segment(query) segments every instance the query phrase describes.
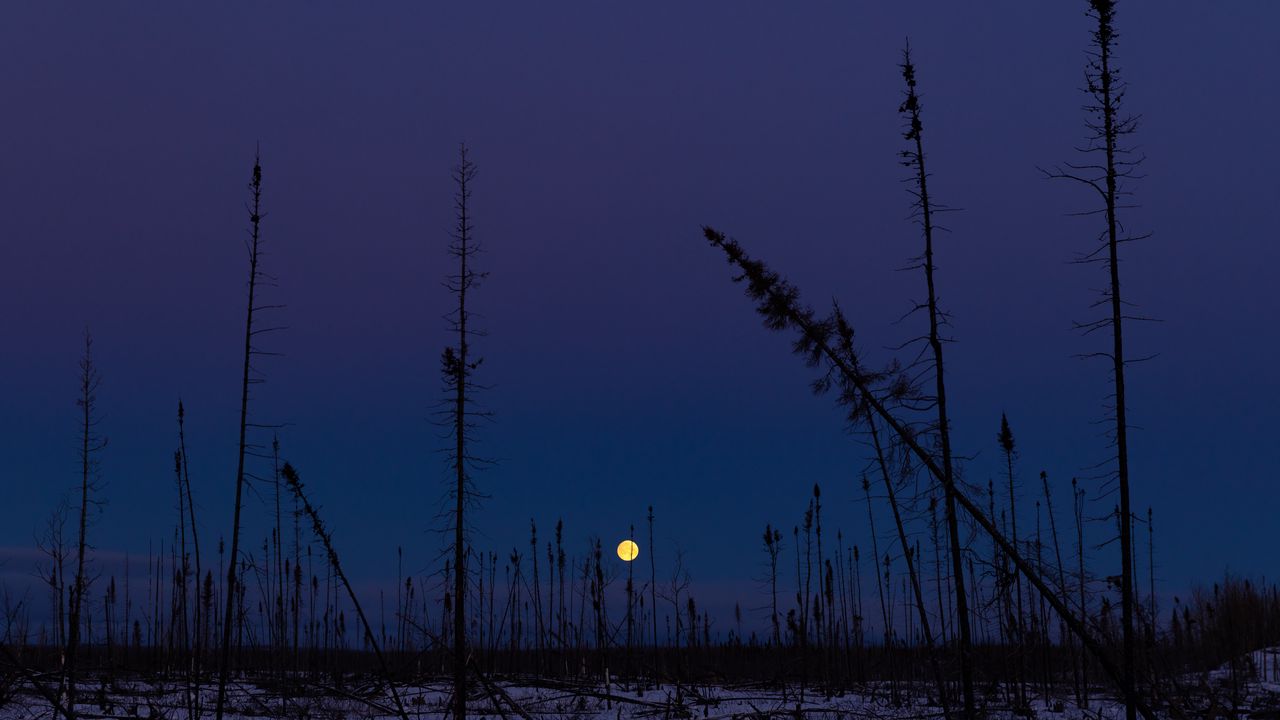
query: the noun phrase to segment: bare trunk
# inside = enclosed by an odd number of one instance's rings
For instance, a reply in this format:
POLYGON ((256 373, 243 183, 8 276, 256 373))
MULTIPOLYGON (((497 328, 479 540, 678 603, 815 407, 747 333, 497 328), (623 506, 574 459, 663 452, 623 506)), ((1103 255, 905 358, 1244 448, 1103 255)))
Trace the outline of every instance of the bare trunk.
POLYGON ((374 652, 382 674, 395 703, 399 716, 404 720, 408 720, 408 716, 397 691, 377 638, 340 564, 338 556, 332 542, 332 537, 323 524, 317 512, 307 499, 298 475, 292 466, 286 462, 281 471, 287 483, 301 502, 306 513, 312 521, 314 532, 321 541, 326 550, 331 567, 339 582, 345 590, 361 623, 367 641, 374 652))
POLYGON ((469 406, 470 375, 480 361, 471 359, 470 346, 469 311, 467 307, 468 291, 481 275, 468 265, 471 257, 477 250, 471 238, 471 221, 469 213, 470 183, 476 173, 465 146, 460 147, 460 162, 453 174, 457 187, 455 202, 457 220, 449 253, 460 261, 458 274, 450 277, 448 287, 456 295, 458 303, 451 329, 457 333, 457 347, 447 347, 442 360, 446 386, 452 393, 450 416, 454 442, 450 452, 454 479, 452 491, 454 496, 453 521, 453 669, 453 712, 455 720, 464 720, 466 713, 467 679, 467 635, 466 631, 467 583, 468 579, 465 512, 470 490, 468 466, 476 460, 468 455, 467 442, 470 425, 469 420, 475 413, 469 406))
POLYGON ((964 577, 963 552, 959 533, 945 379, 943 348, 939 329, 940 319, 935 286, 932 209, 928 193, 919 104, 915 91, 914 71, 908 52, 904 51, 903 73, 908 87, 908 97, 902 109, 907 113, 910 126, 906 139, 914 141, 914 154, 910 163, 916 170, 917 203, 923 225, 925 245, 923 260, 928 294, 929 342, 934 359, 935 395, 942 460, 945 517, 951 549, 952 570, 956 599, 960 670, 965 719, 974 720, 976 713, 972 676, 972 647, 970 621, 964 577))
POLYGON ((938 654, 934 652, 934 641, 925 606, 925 601, 915 563, 908 542, 892 481, 879 438, 875 419, 869 416, 868 423, 890 506, 892 510, 900 544, 903 549, 909 577, 916 602, 916 606, 927 655, 937 690, 939 703, 946 718, 951 719, 950 705, 948 701, 945 682, 938 659, 938 654))
POLYGON ((84 341, 84 353, 80 363, 80 397, 76 400, 81 412, 81 426, 79 455, 81 470, 80 501, 78 519, 76 566, 67 621, 67 636, 63 672, 63 694, 68 719, 74 715, 77 652, 80 641, 82 613, 87 585, 85 574, 88 512, 90 499, 91 479, 94 467, 94 453, 101 449, 104 443, 96 438, 94 431, 96 420, 94 408, 99 379, 92 357, 92 338, 86 330, 84 341))
POLYGON ((233 629, 237 624, 235 620, 237 574, 236 567, 239 554, 239 541, 245 466, 251 362, 253 352, 255 293, 259 272, 258 268, 260 231, 261 169, 259 159, 255 157, 251 186, 251 240, 249 250, 250 269, 249 273, 242 375, 238 452, 230 557, 227 568, 225 595, 225 609, 222 620, 222 644, 220 650, 218 692, 215 712, 217 720, 223 720, 226 700, 226 685, 229 678, 233 629))

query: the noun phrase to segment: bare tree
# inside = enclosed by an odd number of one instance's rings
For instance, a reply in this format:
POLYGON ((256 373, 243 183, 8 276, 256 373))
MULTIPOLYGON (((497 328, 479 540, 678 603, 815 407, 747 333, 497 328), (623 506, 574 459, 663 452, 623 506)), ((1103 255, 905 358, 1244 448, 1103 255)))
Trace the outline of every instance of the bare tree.
POLYGON ((408 720, 408 716, 394 683, 377 638, 357 597, 341 566, 338 555, 332 541, 332 534, 324 525, 317 510, 306 497, 298 473, 287 461, 281 470, 281 475, 298 500, 302 503, 303 510, 312 522, 313 531, 322 544, 326 551, 330 565, 339 582, 345 590, 359 619, 367 641, 373 650, 381 672, 396 705, 397 714, 404 720, 408 720))
POLYGON ((650 594, 650 600, 652 620, 653 646, 656 652, 658 645, 658 628, 657 615, 658 607, 656 601, 656 563, 653 532, 654 520, 653 506, 649 505, 647 514, 649 549, 649 558, 651 569, 650 594))
POLYGON ((466 145, 461 145, 459 164, 454 168, 456 220, 448 253, 459 261, 456 273, 448 276, 445 285, 457 300, 457 307, 448 317, 450 330, 457 335, 456 346, 447 346, 442 355, 442 373, 447 397, 445 415, 453 436, 453 442, 447 453, 453 481, 450 493, 453 503, 451 522, 453 531, 453 643, 454 719, 464 720, 466 712, 467 678, 466 669, 467 647, 465 606, 467 591, 466 509, 478 496, 471 480, 471 471, 490 462, 474 454, 471 447, 476 421, 489 414, 476 409, 473 394, 480 387, 473 381, 473 374, 483 360, 472 355, 471 337, 483 334, 470 324, 471 312, 467 303, 469 293, 487 274, 476 271, 472 261, 481 248, 474 240, 470 210, 471 186, 476 174, 475 165, 470 161, 466 145))
POLYGON ((67 642, 66 618, 68 597, 66 583, 66 565, 70 551, 67 541, 66 528, 72 508, 69 496, 64 495, 48 518, 45 529, 36 536, 36 546, 48 559, 48 566, 39 568, 40 578, 49 585, 52 620, 54 625, 52 643, 60 649, 60 664, 64 672, 57 690, 59 696, 64 695, 67 642))
MULTIPOLYGON (((1023 610, 1024 606, 1021 577, 1015 570, 1013 581, 1015 591, 1012 628, 1014 635, 1014 644, 1016 656, 1016 670, 1017 676, 1014 684, 1017 689, 1017 702, 1020 707, 1026 706, 1026 672, 1025 665, 1026 633, 1023 610)), ((1006 462, 1006 472, 1007 476, 1011 541, 1015 546, 1019 545, 1017 525, 1015 479, 1013 463, 1015 456, 1015 438, 1008 423, 1006 415, 1002 412, 1000 429, 997 438, 1006 462)))
MULTIPOLYGON (((186 506, 189 516, 194 559, 195 594, 198 595, 202 572, 199 538, 189 472, 189 460, 185 442, 185 413, 183 401, 179 400, 178 407, 179 451, 182 467, 182 484, 185 490, 186 506)), ((200 602, 195 602, 193 612, 193 624, 197 630, 194 634, 192 662, 194 675, 198 678, 198 670, 201 652, 201 634, 197 631, 201 626, 200 602)))
POLYGON ((215 714, 219 720, 223 717, 230 666, 233 630, 238 626, 235 600, 243 594, 237 587, 237 568, 240 564, 239 547, 241 524, 242 500, 246 477, 245 461, 253 446, 247 441, 247 429, 260 426, 249 422, 250 386, 263 382, 253 364, 253 358, 267 354, 253 344, 256 337, 279 328, 254 326, 257 312, 279 306, 258 305, 257 291, 266 279, 260 265, 262 250, 260 226, 263 215, 261 210, 262 170, 259 158, 256 154, 249 187, 250 201, 248 208, 251 235, 246 245, 249 265, 242 374, 238 451, 232 530, 229 560, 226 566, 225 609, 222 618, 222 641, 220 652, 218 689, 215 714))
POLYGON ((1087 264, 1102 263, 1109 279, 1096 306, 1106 306, 1109 311, 1104 317, 1076 325, 1084 334, 1110 329, 1112 349, 1088 354, 1110 360, 1112 385, 1111 408, 1114 424, 1110 435, 1116 451, 1115 481, 1119 496, 1119 542, 1121 557, 1122 670, 1130 699, 1126 703, 1126 719, 1134 720, 1137 710, 1132 698, 1136 696, 1134 618, 1135 606, 1132 525, 1125 374, 1126 364, 1123 337, 1124 320, 1149 319, 1131 315, 1132 304, 1122 300, 1118 245, 1145 237, 1128 235, 1118 218, 1118 210, 1133 207, 1124 200, 1132 194, 1123 184, 1137 177, 1137 168, 1144 158, 1120 143, 1122 138, 1135 132, 1139 118, 1124 114, 1122 107, 1126 86, 1115 68, 1113 55, 1117 36, 1114 27, 1116 0, 1089 0, 1089 15, 1097 24, 1092 32, 1091 49, 1085 75, 1091 102, 1086 106, 1088 138, 1082 152, 1091 156, 1101 155, 1101 163, 1068 164, 1045 173, 1048 177, 1072 180, 1094 190, 1103 206, 1084 215, 1104 214, 1106 224, 1097 247, 1080 257, 1079 262, 1087 264))
POLYGON ((108 442, 97 430, 99 419, 96 408, 96 397, 101 381, 93 357, 93 339, 87 329, 84 336, 84 352, 79 364, 80 372, 80 392, 75 405, 81 410, 79 441, 79 456, 81 475, 76 560, 76 566, 69 605, 67 641, 63 677, 63 694, 68 708, 74 708, 76 657, 80 640, 82 614, 88 585, 86 574, 87 532, 91 504, 98 502, 91 495, 98 489, 96 481, 99 469, 99 455, 108 442))
POLYGON ((775 647, 781 647, 781 642, 777 598, 778 557, 782 549, 782 533, 766 523, 763 539, 768 559, 771 603, 771 613, 770 617, 772 633, 771 640, 775 647))
MULTIPOLYGON (((746 292, 768 329, 794 331, 797 335, 792 348, 812 366, 824 365, 839 390, 839 401, 846 406, 864 402, 868 411, 881 419, 888 430, 937 481, 945 482, 946 475, 932 453, 922 445, 908 424, 895 413, 893 405, 911 382, 900 373, 868 373, 854 348, 852 327, 837 305, 829 317, 822 317, 800 300, 800 291, 761 261, 750 256, 738 242, 709 227, 704 227, 704 235, 708 242, 723 252, 738 273, 735 280, 746 283, 746 292)), ((1121 672, 1082 619, 1076 616, 1054 590, 982 510, 957 487, 952 488, 956 503, 1005 553, 1082 642, 1087 650, 1143 716, 1149 720, 1156 720, 1152 710, 1124 684, 1121 672)))
POLYGON ((885 595, 884 582, 876 566, 881 560, 878 548, 878 540, 875 528, 874 515, 871 504, 870 489, 870 482, 864 473, 861 485, 867 505, 868 519, 873 551, 872 562, 877 581, 877 588, 881 610, 883 640, 886 647, 890 645, 891 639, 889 618, 885 595))
POLYGON ((932 352, 935 387, 934 401, 937 414, 937 430, 943 471, 944 513, 950 543, 953 581, 957 611, 960 669, 965 719, 973 720, 976 713, 972 676, 972 646, 970 622, 963 572, 963 548, 961 544, 955 498, 955 479, 945 383, 943 340, 939 327, 947 320, 939 308, 935 280, 934 247, 934 207, 929 196, 920 102, 916 90, 915 71, 908 48, 903 50, 902 74, 907 87, 907 95, 899 109, 908 124, 904 136, 911 144, 910 149, 902 152, 903 164, 914 172, 913 209, 922 228, 925 249, 919 259, 926 278, 927 292, 926 308, 929 322, 928 344, 932 352))
MULTIPOLYGON (((904 558, 912 588, 928 659, 938 694, 939 704, 943 711, 944 717, 951 719, 951 711, 947 696, 946 686, 937 655, 934 651, 934 640, 929 621, 923 593, 915 560, 909 543, 885 453, 879 438, 876 419, 872 417, 866 417, 865 421, 873 441, 878 466, 881 472, 887 496, 893 515, 900 545, 904 553, 904 558)), ((900 459, 901 470, 905 476, 910 473, 910 458, 905 456, 900 459)))
MULTIPOLYGON (((1058 578, 1058 590, 1065 598, 1067 591, 1065 566, 1063 560, 1060 541, 1056 525, 1056 517, 1053 510, 1052 497, 1047 472, 1042 470, 1040 474, 1046 509, 1049 521, 1054 548, 1058 578)), ((1067 643, 1073 675, 1073 681, 1077 688, 1079 683, 1075 645, 1072 637, 1068 635, 1061 639, 1067 643)))

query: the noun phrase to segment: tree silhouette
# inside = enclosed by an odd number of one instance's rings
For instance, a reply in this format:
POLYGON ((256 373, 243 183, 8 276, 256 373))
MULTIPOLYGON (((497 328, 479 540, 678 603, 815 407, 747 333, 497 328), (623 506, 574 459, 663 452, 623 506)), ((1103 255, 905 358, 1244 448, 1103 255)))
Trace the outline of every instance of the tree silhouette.
POLYGON ((457 299, 457 307, 448 317, 449 329, 456 334, 456 345, 447 346, 442 354, 442 374, 446 396, 445 421, 453 434, 453 443, 446 453, 453 477, 450 496, 453 501, 452 523, 453 585, 453 718, 463 720, 466 714, 467 681, 466 668, 467 648, 465 607, 467 592, 467 538, 466 509, 478 496, 471 480, 471 471, 490 462, 472 453, 473 431, 479 418, 488 417, 488 413, 476 409, 473 394, 480 387, 473 382, 473 374, 483 360, 472 356, 471 337, 483 334, 470 324, 471 312, 467 304, 468 294, 487 274, 475 271, 472 260, 481 249, 473 237, 470 211, 471 185, 477 172, 464 143, 459 150, 459 163, 452 172, 456 188, 454 203, 457 216, 448 253, 458 261, 458 270, 446 279, 446 287, 457 299))
POLYGON ((972 720, 976 714, 972 678, 972 644, 967 595, 964 582, 963 549, 960 539, 955 499, 955 481, 945 381, 943 340, 939 328, 946 320, 939 308, 935 283, 934 244, 934 207, 929 196, 920 102, 916 89, 917 81, 908 46, 903 52, 902 73, 907 89, 905 98, 899 109, 908 125, 904 137, 910 144, 909 150, 902 151, 903 164, 913 171, 913 211, 922 228, 924 249, 919 261, 926 277, 927 295, 926 307, 929 324, 928 344, 932 353, 935 391, 934 402, 937 415, 936 430, 940 447, 943 474, 944 512, 950 544, 957 619, 961 679, 965 719, 972 720))
MULTIPOLYGON (((1091 101, 1084 109, 1091 117, 1086 122, 1089 143, 1080 151, 1088 155, 1102 155, 1102 163, 1067 164, 1044 174, 1051 178, 1072 180, 1090 188, 1099 195, 1103 207, 1084 215, 1104 214, 1105 229, 1097 246, 1077 260, 1085 264, 1103 264, 1109 279, 1096 306, 1106 306, 1109 312, 1102 318, 1076 324, 1085 335, 1108 328, 1111 332, 1111 350, 1087 354, 1111 360, 1113 426, 1110 434, 1116 451, 1115 478, 1119 496, 1119 532, 1121 559, 1122 670, 1131 699, 1136 692, 1134 619, 1135 605, 1132 522, 1125 371, 1128 363, 1124 354, 1123 321, 1150 319, 1128 314, 1132 305, 1122 300, 1118 245, 1147 237, 1127 235, 1117 216, 1118 210, 1134 206, 1122 203, 1130 194, 1123 182, 1137 178, 1136 170, 1144 158, 1121 144, 1120 139, 1135 132, 1139 118, 1122 113, 1126 85, 1113 65, 1117 35, 1114 28, 1115 0, 1089 0, 1089 15, 1095 22, 1085 77, 1091 101)), ((1126 702, 1126 718, 1133 720, 1137 711, 1132 700, 1126 702)))
MULTIPOLYGON (((1022 591, 1021 575, 1015 572, 1012 582, 1015 590, 1011 629, 1013 630, 1016 656, 1016 673, 1015 686, 1017 690, 1017 701, 1020 706, 1026 706, 1026 673, 1025 664, 1026 632, 1023 613, 1024 603, 1022 591)), ((1015 482, 1013 463, 1015 455, 1015 439, 1005 414, 1002 412, 1000 429, 997 438, 1005 459, 1008 490, 1011 541, 1016 547, 1019 543, 1017 525, 1015 482)))
POLYGON ((84 336, 84 351, 80 361, 79 396, 75 402, 81 413, 79 440, 79 460, 81 475, 76 558, 76 566, 69 605, 67 639, 64 658, 63 679, 63 695, 67 708, 73 710, 75 704, 76 660, 80 642, 81 623, 88 583, 86 576, 87 531, 90 505, 96 502, 92 495, 97 488, 96 480, 99 467, 98 456, 108 442, 97 431, 99 420, 96 408, 97 392, 102 381, 93 359, 93 338, 86 329, 84 336))
POLYGON ((781 647, 781 642, 777 598, 777 586, 778 558, 782 548, 781 542, 782 538, 781 532, 767 523, 763 535, 763 539, 768 559, 769 575, 770 603, 771 641, 775 647, 781 647))
MULTIPOLYGON (((910 387, 910 381, 900 373, 868 373, 853 345, 854 330, 837 305, 828 317, 822 317, 800 300, 800 291, 761 261, 750 256, 737 241, 710 227, 704 227, 704 236, 712 246, 722 251, 738 272, 734 280, 746 283, 746 292, 769 330, 794 330, 793 350, 811 366, 826 365, 831 387, 838 387, 840 403, 848 405, 865 402, 868 414, 873 412, 937 481, 945 482, 946 475, 932 454, 922 445, 909 425, 895 414, 892 407, 910 387)), ((995 525, 959 488, 952 488, 957 504, 1009 557, 1095 658, 1103 669, 1148 720, 1156 720, 1152 710, 1123 682, 1123 675, 1094 635, 995 525)))
POLYGON ((246 245, 249 263, 245 329, 243 353, 238 452, 229 561, 226 566, 225 609, 222 618, 222 641, 220 649, 218 689, 215 713, 218 720, 222 718, 225 710, 226 686, 229 676, 233 630, 238 626, 237 598, 243 598, 243 589, 238 587, 237 567, 241 564, 239 555, 243 492, 247 475, 245 466, 246 456, 252 454, 256 446, 248 442, 247 433, 249 428, 268 427, 249 421, 250 388, 264 381, 253 364, 254 357, 270 355, 255 345, 255 337, 280 329, 276 327, 261 327, 254 324, 259 311, 279 308, 273 305, 258 305, 257 291, 268 279, 261 269, 260 261, 262 252, 261 224, 262 166, 256 153, 249 187, 250 201, 247 208, 250 224, 250 237, 246 245))
MULTIPOLYGON (((947 690, 937 655, 934 651, 934 640, 928 617, 916 562, 911 551, 885 452, 880 441, 876 418, 867 416, 865 423, 871 435, 876 456, 876 461, 882 477, 888 501, 891 508, 900 545, 903 549, 905 562, 911 584, 926 649, 926 653, 944 715, 949 720, 951 712, 947 697, 947 690)), ((904 456, 899 463, 903 475, 908 475, 910 471, 909 458, 904 456)), ((865 478, 863 492, 867 491, 865 478)))
MULTIPOLYGON (((180 507, 185 494, 185 504, 189 517, 194 558, 194 595, 197 596, 192 604, 192 622, 191 643, 192 647, 189 660, 188 705, 191 714, 198 714, 201 703, 200 686, 203 641, 202 604, 199 600, 202 571, 199 537, 196 521, 195 509, 189 471, 189 462, 185 440, 185 410, 183 402, 179 399, 177 416, 179 435, 179 444, 177 456, 180 461, 180 472, 179 485, 180 507)), ((184 596, 187 590, 184 582, 184 596)))
POLYGON ((320 541, 326 551, 331 569, 346 592, 359 619, 367 642, 373 650, 382 675, 396 706, 397 714, 404 720, 408 720, 408 716, 394 683, 375 633, 340 563, 338 555, 332 541, 332 534, 323 523, 316 508, 312 505, 306 495, 298 474, 291 464, 287 462, 281 469, 281 475, 296 498, 301 502, 303 510, 312 523, 313 532, 320 541))

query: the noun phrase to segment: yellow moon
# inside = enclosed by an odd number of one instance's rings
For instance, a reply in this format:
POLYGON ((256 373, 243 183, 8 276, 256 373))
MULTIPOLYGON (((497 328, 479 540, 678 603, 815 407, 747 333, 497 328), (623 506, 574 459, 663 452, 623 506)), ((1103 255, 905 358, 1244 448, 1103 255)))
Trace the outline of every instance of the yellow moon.
POLYGON ((629 562, 634 560, 639 555, 639 549, 637 544, 631 540, 623 540, 617 547, 617 555, 624 561, 629 562))

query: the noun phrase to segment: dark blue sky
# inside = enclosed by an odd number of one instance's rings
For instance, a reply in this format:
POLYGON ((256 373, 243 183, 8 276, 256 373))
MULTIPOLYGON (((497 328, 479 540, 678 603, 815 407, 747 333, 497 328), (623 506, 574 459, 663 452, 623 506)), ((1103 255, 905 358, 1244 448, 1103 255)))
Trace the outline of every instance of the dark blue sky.
MULTIPOLYGON (((93 328, 103 377, 105 507, 92 532, 100 550, 139 553, 172 529, 176 399, 185 398, 193 479, 208 544, 230 526, 243 321, 245 194, 255 143, 262 145, 271 300, 289 304, 256 408, 261 419, 291 423, 280 441, 325 509, 354 577, 369 585, 394 577, 397 544, 416 569, 432 568, 441 540, 431 532, 446 478, 431 417, 450 298, 442 289, 457 143, 466 140, 480 169, 473 205, 489 281, 474 297, 490 335, 478 344, 496 423, 483 433, 485 451, 502 462, 477 480, 492 496, 474 516, 488 548, 526 547, 531 516, 546 538, 559 517, 575 551, 593 534, 615 543, 655 505, 663 561, 682 546, 699 595, 755 602, 762 526, 798 523, 813 482, 823 484, 828 526, 868 543, 856 479, 864 457, 828 399, 815 398, 786 338, 765 332, 698 228, 705 222, 734 235, 822 304, 835 296, 849 312, 874 360, 920 330, 920 317, 894 324, 924 292, 919 274, 895 272, 920 249, 899 167, 899 50, 910 35, 921 84, 935 196, 957 208, 938 254, 942 300, 955 317, 948 387, 967 479, 982 484, 1000 469, 995 436, 1002 410, 1014 425, 1029 499, 1041 468, 1057 483, 1065 523, 1066 483, 1109 455, 1097 424, 1108 389, 1106 367, 1074 358, 1102 341, 1073 332, 1104 280, 1099 270, 1068 263, 1095 240, 1099 223, 1065 214, 1093 206, 1081 188, 1040 179, 1035 167, 1070 160, 1083 135, 1084 3, 833 3, 682 3, 642 9, 595 3, 222 4, 218 6, 7 4, 0 15, 0 303, 4 342, 0 357, 0 545, 16 556, 75 480, 76 363, 84 326, 93 328)), ((1149 157, 1128 225, 1154 238, 1124 249, 1127 295, 1164 323, 1131 329, 1132 353, 1160 355, 1131 373, 1134 505, 1155 508, 1161 589, 1171 594, 1230 570, 1274 577, 1275 407, 1274 210, 1279 6, 1269 3, 1122 3, 1118 17, 1128 108, 1144 117, 1136 140, 1149 157)), ((263 513, 252 495, 250 547, 261 544, 263 513)), ((4 568, 11 583, 25 582, 24 560, 4 568)), ((1097 552, 1095 570, 1113 573, 1110 552, 1097 552)))

